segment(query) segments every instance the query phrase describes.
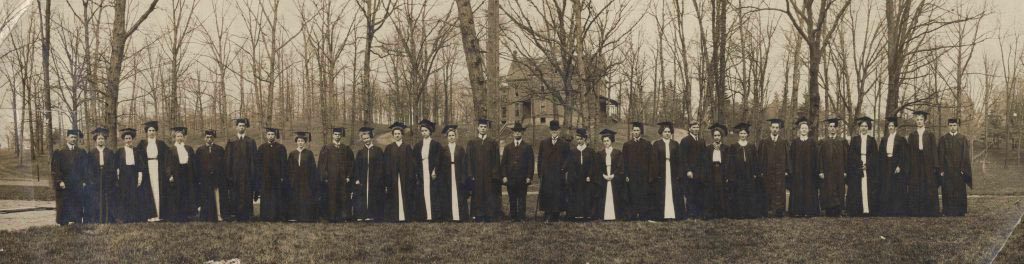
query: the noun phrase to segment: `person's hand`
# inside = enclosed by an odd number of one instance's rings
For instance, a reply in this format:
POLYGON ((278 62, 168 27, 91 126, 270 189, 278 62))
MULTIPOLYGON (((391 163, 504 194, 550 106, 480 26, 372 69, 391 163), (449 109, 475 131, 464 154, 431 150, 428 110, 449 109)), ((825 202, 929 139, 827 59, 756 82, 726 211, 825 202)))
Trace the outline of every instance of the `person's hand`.
POLYGON ((361 184, 359 180, 356 180, 355 183, 356 185, 360 185, 361 184))
POLYGON ((137 186, 135 187, 140 187, 143 180, 143 177, 141 172, 139 174, 138 172, 137 182, 137 186))
POLYGON ((692 171, 688 171, 686 175, 688 175, 686 176, 691 179, 695 176, 693 176, 693 172, 692 171))
POLYGON ((526 178, 526 184, 529 184, 527 185, 531 184, 531 178, 526 178))
POLYGON ((586 182, 590 182, 591 180, 589 176, 587 177, 586 178, 586 182))
POLYGON ((436 172, 431 172, 431 178, 432 180, 436 179, 436 172))
POLYGON ((505 184, 507 184, 508 180, 508 179, 507 177, 503 177, 502 179, 502 183, 505 184))
POLYGON ((627 176, 625 179, 626 182, 629 182, 630 180, 629 176, 628 178, 627 176))
POLYGON ((895 173, 900 173, 901 169, 900 171, 900 167, 897 166, 895 169, 895 173))
POLYGON ((347 177, 345 180, 346 183, 349 183, 350 181, 349 177, 348 179, 347 177))
POLYGON ((825 174, 823 173, 819 173, 819 178, 823 179, 825 178, 825 174))
POLYGON ((169 182, 173 183, 174 182, 174 178, 172 175, 169 179, 169 182))
POLYGON ((940 174, 940 176, 944 176, 944 172, 940 172, 939 176, 940 174))
POLYGON ((60 181, 59 184, 59 188, 63 190, 64 189, 66 188, 65 183, 62 181, 60 181))

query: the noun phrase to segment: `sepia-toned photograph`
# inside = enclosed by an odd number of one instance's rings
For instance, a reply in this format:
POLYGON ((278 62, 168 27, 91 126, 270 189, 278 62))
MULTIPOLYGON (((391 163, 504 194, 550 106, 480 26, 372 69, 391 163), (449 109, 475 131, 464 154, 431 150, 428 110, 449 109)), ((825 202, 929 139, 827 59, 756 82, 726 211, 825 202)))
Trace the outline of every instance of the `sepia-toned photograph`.
POLYGON ((1 0, 0 5, 0 263, 1024 263, 1024 43, 1024 0, 1 0))

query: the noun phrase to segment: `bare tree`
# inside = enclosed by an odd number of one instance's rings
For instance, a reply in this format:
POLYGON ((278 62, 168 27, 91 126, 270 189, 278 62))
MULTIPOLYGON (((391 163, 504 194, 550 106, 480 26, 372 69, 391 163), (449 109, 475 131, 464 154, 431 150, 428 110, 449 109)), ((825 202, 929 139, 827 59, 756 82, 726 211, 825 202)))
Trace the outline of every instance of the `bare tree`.
POLYGON ((196 21, 195 10, 199 2, 195 0, 171 0, 171 8, 167 19, 165 41, 163 47, 167 54, 169 70, 168 89, 165 95, 165 115, 164 120, 175 126, 183 125, 183 120, 180 120, 181 114, 180 103, 178 99, 181 95, 179 91, 180 83, 185 73, 189 71, 191 64, 185 61, 193 33, 199 26, 196 21))
POLYGON ((485 105, 487 100, 487 80, 484 71, 485 63, 479 37, 474 20, 474 9, 469 0, 455 0, 458 12, 460 36, 462 41, 463 51, 469 78, 471 95, 473 99, 473 110, 477 117, 488 117, 497 112, 493 109, 488 109, 485 105))
POLYGON ((362 89, 364 89, 363 114, 363 119, 364 125, 372 122, 374 107, 374 90, 370 84, 370 59, 373 48, 374 36, 398 7, 398 2, 395 0, 360 0, 356 2, 365 21, 365 43, 363 53, 363 59, 361 84, 363 84, 362 89))
MULTIPOLYGON (((123 62, 125 58, 125 49, 126 43, 129 39, 138 29, 142 22, 144 22, 154 10, 159 0, 152 0, 150 4, 143 12, 141 16, 132 23, 130 27, 126 28, 127 22, 127 0, 113 0, 113 19, 110 42, 111 52, 108 58, 108 64, 105 82, 105 89, 103 95, 103 103, 104 111, 103 122, 106 127, 114 131, 118 130, 118 111, 119 95, 123 62)), ((116 138, 112 138, 112 143, 116 142, 116 138)))
POLYGON ((202 36, 201 43, 205 48, 206 52, 202 54, 212 61, 212 65, 202 64, 207 71, 214 73, 215 91, 214 101, 219 118, 218 126, 225 126, 228 122, 229 111, 228 106, 227 79, 231 70, 230 65, 237 57, 237 50, 231 44, 231 29, 237 17, 234 13, 225 11, 221 1, 216 1, 212 7, 212 17, 208 19, 209 23, 202 23, 198 29, 202 36))

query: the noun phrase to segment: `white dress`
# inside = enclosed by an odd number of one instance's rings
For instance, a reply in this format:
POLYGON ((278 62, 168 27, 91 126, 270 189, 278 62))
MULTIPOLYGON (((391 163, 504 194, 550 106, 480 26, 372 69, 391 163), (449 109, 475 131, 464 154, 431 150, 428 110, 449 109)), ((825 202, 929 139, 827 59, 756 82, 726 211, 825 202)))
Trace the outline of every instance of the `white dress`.
MULTIPOLYGON (((604 212, 604 220, 616 220, 615 208, 615 204, 613 194, 613 185, 611 179, 606 182, 606 190, 604 212)), ((606 175, 612 175, 612 151, 607 149, 605 159, 606 175)))
POLYGON ((156 139, 148 139, 147 142, 146 152, 150 183, 154 200, 157 218, 160 218, 160 200, 159 177, 160 170, 158 156, 159 152, 156 139))
POLYGON ((456 174, 455 154, 456 150, 456 144, 449 144, 450 156, 452 162, 450 166, 451 175, 450 176, 451 202, 452 220, 456 221, 460 221, 460 214, 458 190, 458 184, 456 174))
POLYGON ((672 169, 670 160, 671 156, 670 142, 663 140, 665 147, 665 175, 664 206, 663 210, 664 214, 664 219, 675 219, 676 215, 674 203, 674 196, 672 182, 672 169))
POLYGON ((867 135, 861 135, 860 153, 860 157, 862 162, 865 166, 862 170, 862 177, 860 182, 861 186, 861 192, 862 208, 862 212, 866 214, 870 212, 868 197, 868 176, 866 168, 867 150, 867 135))
POLYGON ((430 140, 424 140, 421 152, 422 161, 421 159, 422 168, 423 180, 422 178, 423 186, 423 196, 426 216, 426 220, 432 220, 431 191, 431 187, 430 180, 431 175, 429 166, 430 140))

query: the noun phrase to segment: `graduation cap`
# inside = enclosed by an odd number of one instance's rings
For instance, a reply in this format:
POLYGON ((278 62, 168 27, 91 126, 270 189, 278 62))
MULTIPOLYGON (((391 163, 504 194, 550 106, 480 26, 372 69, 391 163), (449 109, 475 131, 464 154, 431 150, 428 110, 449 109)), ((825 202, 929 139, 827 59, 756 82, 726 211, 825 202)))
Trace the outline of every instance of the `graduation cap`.
POLYGON ((916 110, 918 111, 913 111, 913 115, 917 116, 921 116, 925 118, 927 118, 929 114, 928 112, 920 110, 916 110))
POLYGON ((396 130, 402 130, 408 127, 402 122, 397 122, 397 121, 388 127, 393 131, 396 130))
POLYGON ((478 121, 478 125, 485 125, 490 126, 492 122, 492 121, 489 120, 484 118, 479 118, 478 121))
POLYGON ((93 136, 94 141, 98 135, 99 136, 101 135, 105 137, 105 138, 108 137, 109 133, 109 130, 103 127, 96 127, 91 133, 93 136))
POLYGON ((154 128, 155 130, 159 130, 159 125, 158 121, 148 121, 144 123, 144 130, 148 131, 149 128, 154 128))
POLYGON ((358 130, 360 134, 361 133, 366 133, 370 135, 372 138, 373 134, 374 128, 370 127, 362 127, 358 130))
POLYGON ((333 128, 332 129, 332 134, 335 133, 341 134, 339 135, 343 137, 346 135, 346 128, 342 127, 335 127, 333 128))
POLYGON ((865 116, 863 116, 856 119, 855 120, 857 123, 859 125, 863 123, 865 123, 867 124, 869 129, 873 126, 872 121, 873 123, 873 119, 865 116))
POLYGON ((728 128, 727 127, 723 125, 718 123, 714 123, 708 128, 713 131, 712 132, 717 130, 718 131, 724 136, 727 134, 728 130, 728 128))
POLYGON ((776 118, 766 120, 771 124, 777 124, 781 127, 780 128, 784 127, 784 122, 782 119, 776 118))
POLYGON ((205 130, 204 133, 205 136, 210 136, 216 138, 217 136, 217 131, 212 129, 208 129, 210 130, 205 130))
POLYGON ((427 128, 432 134, 435 130, 435 128, 436 124, 433 122, 427 119, 422 119, 424 120, 419 121, 419 126, 427 128))
POLYGON ((449 125, 451 124, 444 126, 442 130, 442 134, 447 135, 449 131, 451 131, 456 129, 459 127, 456 125, 449 125))
POLYGON ((960 123, 960 122, 959 118, 952 118, 948 119, 947 125, 948 124, 954 124, 954 123, 959 125, 960 123))
POLYGON ((66 131, 66 135, 69 136, 74 135, 80 138, 83 137, 83 132, 77 129, 70 129, 66 131))
POLYGON ((250 124, 249 119, 245 118, 238 118, 233 120, 236 126, 240 124, 244 125, 246 127, 250 127, 250 124))
POLYGON ((670 133, 674 133, 674 127, 672 122, 666 121, 661 122, 656 124, 660 126, 659 131, 660 132, 664 131, 665 128, 668 128, 670 132, 670 133))
POLYGON ((170 130, 175 133, 180 133, 184 136, 188 134, 187 133, 188 129, 185 127, 174 127, 170 130))
POLYGON ((806 124, 810 125, 810 121, 805 117, 799 117, 796 122, 796 125, 805 124, 806 124))
POLYGON ((302 139, 304 139, 307 143, 311 141, 311 133, 302 131, 297 131, 299 132, 294 132, 295 136, 295 141, 296 141, 301 138, 302 139))
POLYGON ((273 132, 275 136, 276 139, 280 139, 281 137, 280 129, 276 128, 269 127, 265 127, 265 132, 273 132))
POLYGON ((828 123, 826 124, 834 125, 838 126, 840 119, 835 117, 834 117, 823 120, 828 123))
POLYGON ((898 117, 892 116, 888 117, 885 118, 885 119, 887 123, 891 123, 895 126, 899 126, 899 121, 898 117))
POLYGON ((556 130, 560 130, 561 128, 560 124, 557 120, 553 120, 549 122, 549 129, 552 131, 556 130))
POLYGON ((615 142, 615 138, 616 132, 612 130, 608 129, 604 129, 598 133, 603 137, 601 138, 609 138, 611 142, 615 142))
POLYGON ((631 123, 631 125, 630 130, 635 127, 641 128, 640 129, 640 134, 643 134, 644 132, 644 126, 642 122, 635 122, 637 121, 631 123))
POLYGON ((576 128, 575 131, 576 135, 584 139, 589 138, 589 136, 586 128, 576 128))
POLYGON ((522 132, 526 130, 526 128, 522 126, 523 125, 519 122, 515 122, 513 126, 510 130, 516 132, 522 132))
POLYGON ((125 128, 120 130, 121 136, 121 138, 125 137, 127 135, 133 136, 131 137, 134 138, 136 137, 136 130, 132 128, 125 128))
POLYGON ((734 130, 739 131, 744 131, 748 133, 751 131, 749 129, 751 125, 750 124, 741 122, 733 127, 734 130))

